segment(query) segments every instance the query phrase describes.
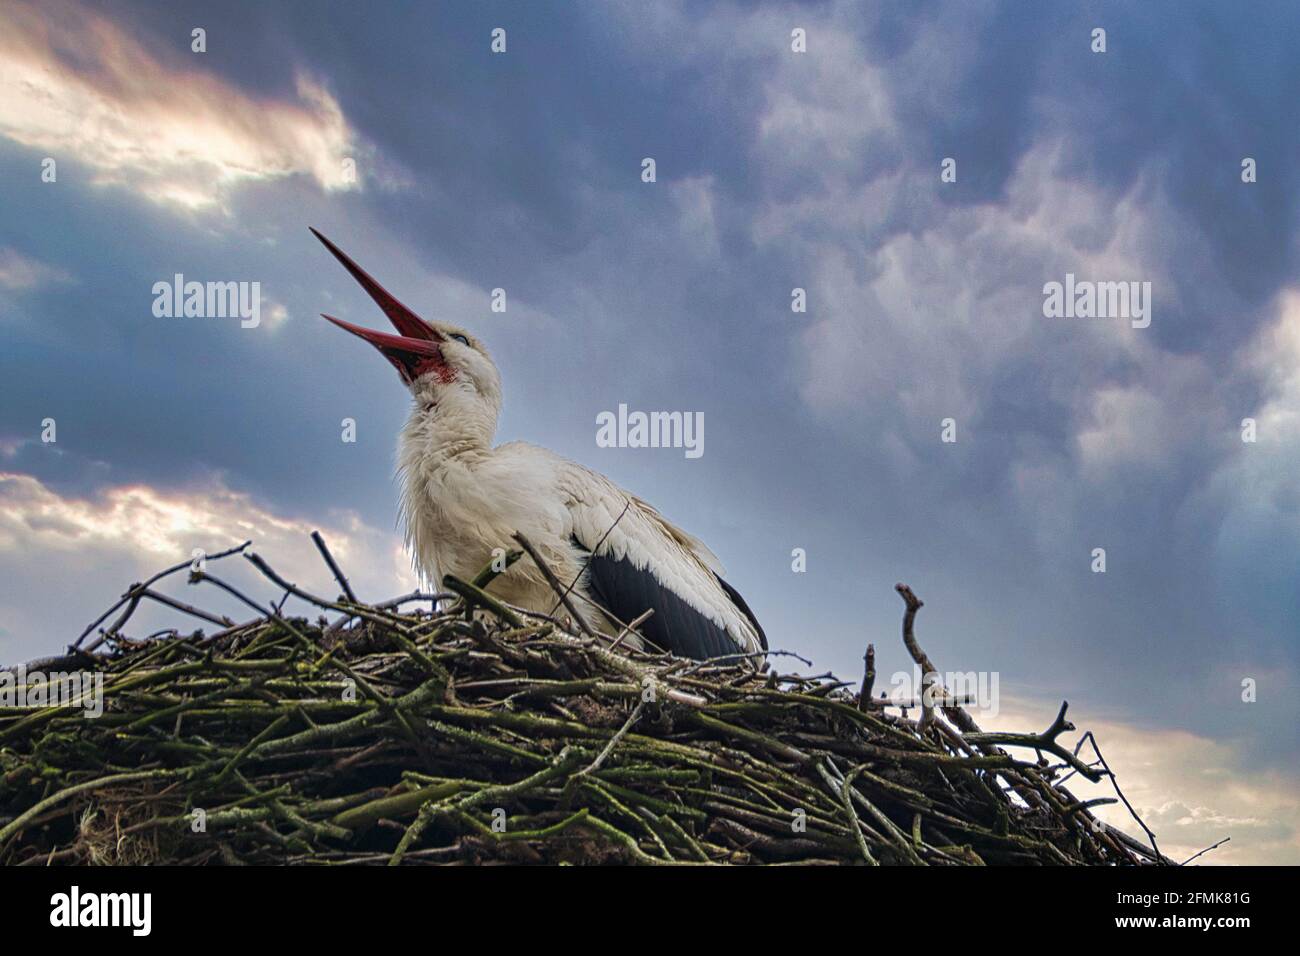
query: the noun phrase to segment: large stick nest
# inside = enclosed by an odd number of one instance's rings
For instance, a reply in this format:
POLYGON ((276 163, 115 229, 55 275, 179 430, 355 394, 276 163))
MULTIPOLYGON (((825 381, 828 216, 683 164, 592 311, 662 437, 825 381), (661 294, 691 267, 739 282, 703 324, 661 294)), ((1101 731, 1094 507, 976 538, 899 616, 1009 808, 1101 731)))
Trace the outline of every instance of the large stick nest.
MULTIPOLYGON (((93 670, 103 675, 103 716, 87 720, 79 707, 0 709, 0 863, 535 863, 1136 864, 1168 862, 1153 849, 1098 821, 1063 785, 1066 776, 1107 777, 1103 759, 1086 764, 1056 741, 1068 729, 1064 710, 1047 732, 1015 735, 982 733, 958 701, 941 696, 904 709, 871 695, 875 653, 869 650, 865 698, 832 678, 778 674, 779 658, 688 661, 610 647, 609 639, 569 627, 569 619, 528 615, 492 599, 490 567, 471 582, 447 578, 443 596, 413 595, 373 606, 359 602, 318 538, 345 595, 332 601, 304 593, 243 547, 217 557, 243 555, 279 587, 334 614, 311 621, 259 604, 208 571, 191 571, 190 580, 219 586, 259 611, 257 618, 210 633, 132 641, 121 630, 140 601, 151 598, 210 621, 223 620, 152 589, 165 572, 132 588, 93 626, 99 637, 66 657, 28 665, 28 670, 93 670)), ((926 673, 934 670, 911 630, 920 601, 902 585, 905 646, 926 673)))

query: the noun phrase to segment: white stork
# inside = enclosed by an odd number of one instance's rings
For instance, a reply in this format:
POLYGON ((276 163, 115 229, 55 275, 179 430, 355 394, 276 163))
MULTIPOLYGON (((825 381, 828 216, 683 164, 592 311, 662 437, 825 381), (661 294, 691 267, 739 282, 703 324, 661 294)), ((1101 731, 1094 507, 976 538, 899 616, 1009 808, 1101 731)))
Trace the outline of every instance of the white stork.
MULTIPOLYGON (((749 654, 756 663, 767 646, 765 634, 744 599, 721 576, 721 566, 706 546, 599 473, 530 443, 512 442, 493 447, 502 397, 500 374, 481 342, 467 331, 442 322, 427 322, 405 307, 327 238, 311 229, 385 313, 399 334, 382 333, 323 314, 324 318, 374 345, 396 368, 413 397, 412 410, 398 442, 402 525, 418 571, 435 583, 447 572, 468 580, 491 560, 495 549, 514 549, 513 533, 522 531, 565 586, 573 582, 571 600, 591 630, 614 636, 649 609, 654 612, 637 630, 652 646, 693 659, 749 654)), ((557 610, 557 594, 535 563, 522 559, 493 581, 489 589, 502 601, 544 615, 557 610)), ((634 634, 623 642, 643 646, 634 634)))

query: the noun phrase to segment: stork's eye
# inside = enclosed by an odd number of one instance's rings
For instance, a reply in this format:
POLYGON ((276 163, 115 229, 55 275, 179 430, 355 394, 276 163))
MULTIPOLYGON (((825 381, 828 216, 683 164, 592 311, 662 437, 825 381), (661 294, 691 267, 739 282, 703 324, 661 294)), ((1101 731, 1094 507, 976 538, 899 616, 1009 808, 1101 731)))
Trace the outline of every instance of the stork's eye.
POLYGON ((459 342, 467 346, 470 344, 467 337, 458 333, 452 333, 448 337, 459 342))

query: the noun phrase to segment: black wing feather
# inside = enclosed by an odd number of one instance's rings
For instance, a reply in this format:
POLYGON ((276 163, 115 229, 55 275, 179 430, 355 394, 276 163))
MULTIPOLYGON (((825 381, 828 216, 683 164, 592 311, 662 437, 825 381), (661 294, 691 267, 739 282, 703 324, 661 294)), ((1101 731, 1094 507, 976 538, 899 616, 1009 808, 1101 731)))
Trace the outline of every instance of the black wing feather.
MULTIPOLYGON (((588 555, 588 587, 598 603, 626 624, 651 607, 655 613, 637 629, 650 642, 679 656, 700 659, 742 653, 741 649, 729 634, 656 579, 648 568, 638 569, 627 558, 617 559, 602 555, 588 555)), ((743 612, 753 620, 752 615, 734 590, 719 579, 725 591, 743 612)))
POLYGON ((753 627, 758 636, 763 650, 768 650, 769 648, 766 636, 755 615, 750 608, 742 595, 720 576, 715 573, 714 575, 719 584, 735 606, 743 613, 753 627))

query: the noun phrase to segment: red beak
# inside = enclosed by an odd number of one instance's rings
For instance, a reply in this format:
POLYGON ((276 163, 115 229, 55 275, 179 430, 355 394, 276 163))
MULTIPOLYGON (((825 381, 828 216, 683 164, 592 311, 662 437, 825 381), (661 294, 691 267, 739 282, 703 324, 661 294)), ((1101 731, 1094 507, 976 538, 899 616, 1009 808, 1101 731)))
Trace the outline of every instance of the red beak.
POLYGON ((443 338, 434 331, 437 341, 388 334, 356 325, 322 313, 322 317, 375 346, 393 365, 408 385, 425 373, 446 368, 439 343, 443 338))
POLYGON ((385 313, 400 335, 391 335, 362 327, 322 314, 324 318, 375 346, 397 369, 406 383, 410 384, 420 375, 436 369, 446 369, 438 343, 444 342, 445 338, 434 328, 401 303, 349 257, 316 229, 310 227, 311 231, 344 266, 385 313))

